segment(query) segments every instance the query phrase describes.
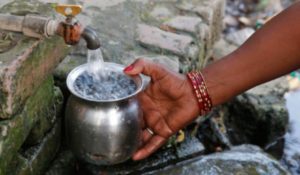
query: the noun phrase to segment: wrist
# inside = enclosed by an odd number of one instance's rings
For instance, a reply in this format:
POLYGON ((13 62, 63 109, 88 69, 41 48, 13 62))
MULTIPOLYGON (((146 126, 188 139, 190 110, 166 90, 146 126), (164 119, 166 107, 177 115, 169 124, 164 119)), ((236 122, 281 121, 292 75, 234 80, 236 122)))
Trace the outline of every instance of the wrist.
POLYGON ((208 113, 212 110, 212 104, 213 104, 207 87, 203 76, 201 72, 191 72, 186 75, 190 85, 191 85, 194 96, 195 97, 197 101, 197 105, 199 110, 199 114, 202 115, 204 115, 208 113))

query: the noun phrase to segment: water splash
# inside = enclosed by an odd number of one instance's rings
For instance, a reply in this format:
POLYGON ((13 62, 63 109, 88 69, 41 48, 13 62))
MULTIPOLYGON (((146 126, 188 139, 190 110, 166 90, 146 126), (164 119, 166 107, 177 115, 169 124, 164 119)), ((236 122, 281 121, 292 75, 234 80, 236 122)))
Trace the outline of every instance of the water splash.
POLYGON ((87 70, 77 77, 74 84, 74 88, 77 93, 82 96, 91 100, 114 100, 122 98, 134 93, 136 91, 137 87, 133 80, 129 77, 119 72, 116 72, 105 67, 102 52, 100 48, 96 50, 88 50, 87 61, 87 70))

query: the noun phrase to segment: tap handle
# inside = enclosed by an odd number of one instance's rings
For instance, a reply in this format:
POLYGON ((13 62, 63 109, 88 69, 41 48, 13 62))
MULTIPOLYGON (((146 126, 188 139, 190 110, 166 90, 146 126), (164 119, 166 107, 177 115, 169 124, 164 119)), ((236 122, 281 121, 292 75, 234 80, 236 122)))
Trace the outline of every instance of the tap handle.
POLYGON ((56 12, 57 12, 67 17, 74 17, 80 13, 81 13, 82 9, 82 6, 78 5, 71 5, 63 4, 59 4, 55 6, 55 8, 56 12))

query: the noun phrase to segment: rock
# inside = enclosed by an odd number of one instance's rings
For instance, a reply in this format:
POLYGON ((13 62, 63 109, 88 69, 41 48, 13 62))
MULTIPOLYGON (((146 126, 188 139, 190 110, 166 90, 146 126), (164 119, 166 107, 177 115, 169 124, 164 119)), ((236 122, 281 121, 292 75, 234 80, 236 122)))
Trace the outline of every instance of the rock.
POLYGON ((229 43, 225 40, 224 39, 220 39, 214 46, 213 53, 213 58, 216 59, 220 59, 236 50, 238 47, 235 45, 229 43))
POLYGON ((18 153, 14 160, 11 162, 9 171, 8 172, 13 175, 35 175, 44 174, 49 165, 52 161, 54 159, 55 155, 58 150, 60 146, 61 134, 61 122, 59 119, 54 126, 46 135, 43 139, 40 144, 33 146, 21 151, 21 153, 18 153))
POLYGON ((179 31, 187 32, 193 34, 195 36, 197 36, 199 30, 200 24, 202 21, 202 19, 198 17, 184 16, 177 16, 164 23, 166 25, 179 31))
POLYGON ((198 156, 199 155, 203 155, 205 150, 205 148, 203 144, 195 137, 192 136, 191 133, 187 133, 186 131, 185 136, 185 140, 181 143, 179 143, 176 147, 176 154, 179 160, 180 159, 186 159, 198 156))
POLYGON ((0 121, 0 155, 0 174, 5 174, 6 169, 13 157, 23 144, 30 132, 34 125, 40 118, 47 117, 48 115, 47 110, 50 114, 54 113, 50 110, 53 110, 54 100, 53 78, 49 77, 39 88, 31 97, 29 97, 25 104, 22 112, 7 120, 0 121))
POLYGON ((193 38, 189 36, 176 34, 168 32, 162 31, 161 29, 143 24, 139 24, 137 28, 137 41, 143 45, 150 49, 157 50, 160 52, 169 52, 178 56, 195 58, 195 57, 197 53, 198 52, 189 54, 193 49, 195 47, 193 44, 193 38))
POLYGON ((288 119, 288 114, 285 105, 285 101, 283 97, 288 88, 288 85, 284 77, 279 79, 275 80, 256 87, 237 97, 230 102, 221 106, 213 111, 210 116, 209 122, 213 132, 212 136, 216 136, 220 145, 226 148, 230 148, 234 145, 238 145, 248 143, 257 145, 261 147, 270 154, 272 154, 275 158, 280 159, 283 154, 284 142, 283 137, 287 131, 288 119))
POLYGON ((76 67, 87 62, 87 58, 81 56, 75 55, 68 55, 56 68, 54 72, 54 75, 55 79, 59 79, 61 81, 65 81, 67 76, 71 70, 72 70, 76 67))
POLYGON ((202 1, 202 3, 204 5, 199 5, 196 7, 195 7, 194 11, 198 13, 198 15, 199 15, 205 19, 206 19, 207 24, 209 25, 212 31, 213 39, 213 41, 217 41, 220 37, 221 32, 223 27, 223 22, 225 10, 225 1, 219 0, 206 0, 202 1))
POLYGON ((238 18, 239 22, 245 25, 246 26, 252 26, 253 24, 253 22, 251 21, 252 20, 246 17, 242 16, 238 18))
POLYGON ((230 26, 234 26, 234 27, 238 26, 239 23, 237 19, 235 19, 237 18, 231 15, 225 15, 224 22, 226 25, 230 26))
POLYGON ((192 67, 192 69, 196 69, 203 68, 207 64, 209 59, 212 55, 213 46, 216 41, 220 39, 220 35, 223 27, 223 22, 225 5, 225 1, 219 0, 205 0, 201 1, 183 1, 177 6, 180 10, 194 13, 201 17, 204 23, 200 25, 199 44, 200 54, 198 62, 192 62, 191 65, 197 65, 196 67, 192 67))
POLYGON ((207 175, 240 174, 250 174, 263 175, 267 174, 278 175, 285 175, 289 174, 285 168, 280 165, 280 163, 270 156, 262 151, 261 149, 255 146, 249 145, 244 145, 235 147, 230 150, 225 152, 212 154, 184 162, 183 164, 173 165, 162 170, 154 171, 147 174, 153 174, 160 175, 158 174, 171 175, 175 174, 178 175, 196 174, 207 175))
POLYGON ((75 174, 76 166, 76 160, 74 156, 71 151, 65 150, 61 152, 60 152, 53 162, 49 169, 46 173, 46 175, 73 175, 75 174))
MULTIPOLYGON (((281 78, 254 88, 239 96, 229 103, 225 105, 224 118, 225 125, 227 129, 227 132, 233 144, 237 144, 248 143, 255 144, 260 146, 265 147, 269 144, 274 143, 279 139, 283 137, 287 129, 288 121, 288 114, 285 106, 284 93, 287 91, 288 85, 285 78, 281 78)), ((277 150, 277 154, 281 152, 283 148, 277 150)))
POLYGON ((249 27, 236 31, 230 33, 225 37, 227 41, 237 46, 239 46, 243 44, 247 39, 255 33, 255 30, 252 28, 249 27))
MULTIPOLYGON (((58 64, 65 56, 68 50, 63 40, 59 37, 51 37, 53 38, 39 40, 30 38, 24 36, 16 35, 19 39, 16 45, 8 51, 0 54, 0 59, 2 63, 0 66, 0 102, 1 100, 0 109, 0 119, 8 119, 21 110, 27 98, 31 96, 37 90, 40 85, 52 72, 58 64)), ((6 9, 15 8, 21 11, 20 6, 25 3, 27 5, 23 10, 30 4, 28 8, 33 10, 37 4, 37 9, 44 9, 40 7, 41 3, 36 4, 20 1, 14 1, 0 9, 1 11, 6 9)), ((42 14, 48 14, 49 11, 46 11, 42 14)))
POLYGON ((209 148, 213 151, 216 151, 216 147, 220 147, 231 148, 232 146, 232 144, 230 138, 229 139, 227 128, 225 124, 225 113, 223 110, 217 109, 212 112, 210 117, 208 121, 209 121, 209 124, 212 131, 212 136, 210 136, 210 139, 215 139, 215 141, 214 141, 217 145, 213 148, 209 148))
POLYGON ((160 6, 156 6, 150 13, 151 16, 156 19, 162 21, 167 19, 173 16, 173 12, 169 11, 171 10, 166 7, 160 6))
POLYGON ((49 131, 50 130, 51 130, 53 126, 57 121, 58 120, 60 120, 62 109, 63 101, 64 101, 62 93, 60 89, 56 87, 55 86, 54 92, 55 96, 54 97, 52 108, 51 108, 46 111, 44 111, 45 115, 46 116, 40 117, 31 130, 24 144, 26 146, 32 146, 40 142, 49 131))

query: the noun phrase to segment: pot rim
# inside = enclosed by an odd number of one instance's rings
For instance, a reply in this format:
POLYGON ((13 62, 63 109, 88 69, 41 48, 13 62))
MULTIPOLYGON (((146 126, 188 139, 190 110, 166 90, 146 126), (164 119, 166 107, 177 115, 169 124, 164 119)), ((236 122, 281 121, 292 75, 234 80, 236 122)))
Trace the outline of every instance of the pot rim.
MULTIPOLYGON (((74 88, 74 83, 78 76, 82 73, 87 70, 88 63, 85 64, 79 65, 79 66, 75 68, 68 74, 66 82, 68 88, 72 94, 81 99, 86 100, 91 102, 106 103, 112 102, 116 102, 129 99, 135 96, 140 93, 143 89, 145 83, 145 79, 144 78, 141 74, 133 76, 128 76, 132 78, 137 86, 137 88, 135 92, 127 96, 121 98, 108 100, 101 100, 91 99, 83 96, 77 93, 74 88)), ((125 66, 120 64, 109 62, 104 62, 104 65, 106 69, 112 68, 111 69, 114 71, 121 72, 122 74, 125 67, 125 66)))

